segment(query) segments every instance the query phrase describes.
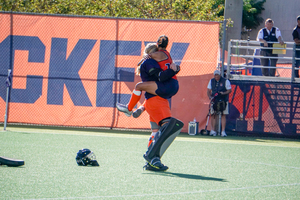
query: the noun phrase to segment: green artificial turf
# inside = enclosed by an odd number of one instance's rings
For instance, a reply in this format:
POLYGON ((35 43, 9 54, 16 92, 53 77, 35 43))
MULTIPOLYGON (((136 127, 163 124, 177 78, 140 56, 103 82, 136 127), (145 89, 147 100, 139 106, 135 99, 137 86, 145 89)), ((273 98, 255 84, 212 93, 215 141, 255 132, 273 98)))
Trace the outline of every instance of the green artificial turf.
POLYGON ((144 160, 142 156, 146 150, 149 134, 145 132, 135 132, 104 130, 74 130, 16 127, 0 132, 0 156, 25 160, 25 165, 21 167, 14 167, 0 166, 0 199, 300 199, 300 144, 299 140, 241 137, 227 137, 191 136, 182 132, 171 145, 162 158, 162 162, 170 168, 167 172, 159 172, 143 171, 144 160), (93 150, 101 167, 83 167, 77 166, 75 159, 78 149, 87 148, 93 150))

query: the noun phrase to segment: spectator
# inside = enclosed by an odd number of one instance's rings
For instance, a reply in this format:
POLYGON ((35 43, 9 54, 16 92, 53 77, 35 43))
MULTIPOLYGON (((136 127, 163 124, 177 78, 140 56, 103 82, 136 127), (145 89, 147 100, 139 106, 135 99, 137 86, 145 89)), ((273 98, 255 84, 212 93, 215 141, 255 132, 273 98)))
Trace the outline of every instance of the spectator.
MULTIPOLYGON (((282 39, 280 30, 276 27, 273 27, 274 22, 272 19, 268 18, 265 22, 265 28, 262 28, 258 33, 257 37, 257 41, 261 41, 261 46, 266 47, 273 47, 273 44, 267 42, 279 42, 282 46, 284 43, 282 39)), ((262 68, 262 74, 265 76, 275 76, 276 69, 274 68, 267 68, 269 65, 269 59, 270 61, 270 66, 272 67, 276 67, 276 64, 278 59, 261 58, 260 60, 262 66, 266 66, 266 68, 262 68)), ((272 53, 272 49, 261 49, 260 54, 261 56, 274 57, 278 57, 278 55, 272 53)))
MULTIPOLYGON (((296 48, 300 48, 300 14, 297 18, 297 25, 294 29, 292 35, 293 35, 293 39, 296 45, 296 48)), ((297 68, 295 71, 295 77, 298 78, 299 78, 299 71, 297 68)), ((296 64, 295 67, 298 68, 300 67, 300 60, 296 60, 296 64)), ((300 50, 299 50, 297 51, 296 52, 296 58, 300 58, 300 50)))
POLYGON ((226 137, 227 135, 225 131, 226 123, 226 117, 229 113, 228 102, 229 93, 231 93, 231 85, 229 80, 222 77, 221 78, 221 74, 219 70, 215 70, 214 73, 214 78, 211 79, 208 84, 207 89, 207 94, 209 98, 209 99, 213 99, 213 103, 210 112, 211 116, 212 114, 211 121, 211 130, 210 135, 215 136, 216 136, 216 131, 214 130, 216 123, 219 118, 220 117, 216 117, 216 116, 220 111, 222 115, 221 120, 222 131, 221 134, 222 137, 226 137), (217 105, 222 105, 220 106, 217 105))

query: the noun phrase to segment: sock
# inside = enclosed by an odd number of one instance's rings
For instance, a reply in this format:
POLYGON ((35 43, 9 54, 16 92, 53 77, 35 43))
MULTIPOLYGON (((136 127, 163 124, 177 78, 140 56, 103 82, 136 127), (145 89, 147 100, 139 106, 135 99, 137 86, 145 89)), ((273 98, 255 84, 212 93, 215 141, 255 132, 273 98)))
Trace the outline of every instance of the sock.
POLYGON ((141 97, 142 91, 137 90, 133 90, 129 103, 127 104, 129 112, 130 111, 132 111, 132 110, 140 99, 141 97))

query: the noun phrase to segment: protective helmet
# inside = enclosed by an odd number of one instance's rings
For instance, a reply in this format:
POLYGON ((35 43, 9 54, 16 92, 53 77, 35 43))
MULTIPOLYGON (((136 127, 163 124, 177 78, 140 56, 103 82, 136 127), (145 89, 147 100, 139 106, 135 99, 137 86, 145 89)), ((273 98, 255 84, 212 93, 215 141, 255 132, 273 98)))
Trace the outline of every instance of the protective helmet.
POLYGON ((79 166, 89 166, 87 165, 94 166, 99 166, 98 162, 97 162, 95 154, 90 150, 88 149, 81 149, 83 150, 79 150, 76 157, 76 161, 79 166))

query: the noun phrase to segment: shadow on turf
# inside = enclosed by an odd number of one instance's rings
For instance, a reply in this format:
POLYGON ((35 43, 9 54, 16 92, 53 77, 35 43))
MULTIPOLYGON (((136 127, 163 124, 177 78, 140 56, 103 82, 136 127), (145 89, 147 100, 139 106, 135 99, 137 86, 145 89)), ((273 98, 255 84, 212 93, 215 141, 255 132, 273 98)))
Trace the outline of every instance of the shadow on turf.
POLYGON ((201 180, 218 181, 223 182, 227 182, 227 180, 219 178, 209 177, 202 176, 198 175, 188 174, 179 173, 169 172, 154 172, 156 173, 151 173, 151 175, 157 175, 164 176, 175 177, 188 179, 201 180))

